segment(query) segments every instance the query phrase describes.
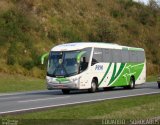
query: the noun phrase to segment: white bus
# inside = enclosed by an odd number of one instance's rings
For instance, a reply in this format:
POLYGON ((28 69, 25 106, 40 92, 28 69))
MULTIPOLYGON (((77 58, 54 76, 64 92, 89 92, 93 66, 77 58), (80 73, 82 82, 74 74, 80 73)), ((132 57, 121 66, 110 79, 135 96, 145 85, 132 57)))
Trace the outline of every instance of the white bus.
POLYGON ((119 87, 129 88, 131 89, 135 88, 135 85, 144 83, 146 79, 146 61, 144 49, 140 48, 131 47, 123 46, 117 44, 101 43, 82 42, 80 43, 71 43, 63 44, 56 46, 52 48, 49 54, 47 72, 46 80, 47 82, 47 86, 48 90, 55 89, 61 89, 64 94, 68 94, 71 90, 80 89, 88 89, 89 92, 95 92, 98 88, 102 88, 106 89, 110 88, 119 87))

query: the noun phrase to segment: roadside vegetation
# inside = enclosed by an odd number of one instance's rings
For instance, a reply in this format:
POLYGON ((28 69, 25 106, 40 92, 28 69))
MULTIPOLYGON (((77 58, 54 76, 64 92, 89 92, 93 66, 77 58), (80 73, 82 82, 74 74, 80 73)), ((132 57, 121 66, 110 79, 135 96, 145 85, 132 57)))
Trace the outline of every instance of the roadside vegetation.
POLYGON ((158 78, 158 75, 151 75, 149 76, 148 76, 146 81, 149 82, 157 82, 158 78))
POLYGON ((158 5, 152 0, 148 6, 129 0, 70 0, 68 1, 60 0, 2 0, 0 2, 0 55, 0 72, 11 74, 20 74, 34 77, 43 78, 45 74, 46 65, 41 66, 40 61, 40 56, 44 53, 49 51, 53 46, 61 43, 81 41, 100 41, 109 42, 138 47, 144 48, 146 52, 147 62, 147 75, 155 75, 158 71, 158 67, 160 63, 160 43, 160 9, 158 5))
POLYGON ((23 92, 38 90, 46 90, 45 81, 44 79, 35 78, 31 77, 28 77, 20 75, 12 75, 4 74, 0 73, 0 94, 3 93, 18 92, 23 92))
POLYGON ((103 118, 104 119, 113 119, 138 120, 142 120, 154 118, 160 115, 160 111, 159 107, 160 103, 160 94, 156 94, 154 95, 149 95, 134 97, 125 98, 119 99, 109 100, 98 102, 93 103, 70 106, 55 108, 44 111, 35 112, 13 115, 1 116, 0 118, 4 119, 18 119, 23 122, 21 123, 25 122, 30 124, 33 123, 31 122, 41 124, 49 122, 47 123, 67 124, 76 124, 82 124, 80 123, 87 124, 101 124, 103 118), (29 121, 27 120, 23 120, 25 119, 29 119, 29 121), (91 121, 87 121, 87 119, 89 120, 91 121), (33 121, 31 120, 34 119, 33 121), (65 120, 60 120, 63 119, 65 120), (82 119, 84 120, 79 120, 82 119), (96 119, 97 121, 94 120, 96 119))

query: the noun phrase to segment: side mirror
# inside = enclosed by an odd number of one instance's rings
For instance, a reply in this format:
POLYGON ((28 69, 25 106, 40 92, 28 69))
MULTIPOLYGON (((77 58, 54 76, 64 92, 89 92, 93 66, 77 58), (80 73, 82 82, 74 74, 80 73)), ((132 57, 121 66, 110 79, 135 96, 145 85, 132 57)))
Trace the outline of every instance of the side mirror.
POLYGON ((44 59, 49 56, 49 53, 46 53, 42 55, 41 58, 41 64, 44 64, 44 59))
POLYGON ((80 63, 82 55, 83 55, 87 52, 85 51, 80 52, 77 56, 77 63, 80 63))

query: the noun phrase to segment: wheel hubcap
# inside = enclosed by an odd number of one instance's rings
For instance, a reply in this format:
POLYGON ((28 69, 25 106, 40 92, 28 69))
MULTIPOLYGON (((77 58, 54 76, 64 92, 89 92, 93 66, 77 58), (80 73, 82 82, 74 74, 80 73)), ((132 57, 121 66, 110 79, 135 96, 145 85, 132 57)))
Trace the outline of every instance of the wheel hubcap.
POLYGON ((95 83, 92 83, 92 88, 94 92, 96 90, 96 86, 95 83))
POLYGON ((131 88, 133 88, 134 84, 133 86, 133 81, 131 81, 131 88))

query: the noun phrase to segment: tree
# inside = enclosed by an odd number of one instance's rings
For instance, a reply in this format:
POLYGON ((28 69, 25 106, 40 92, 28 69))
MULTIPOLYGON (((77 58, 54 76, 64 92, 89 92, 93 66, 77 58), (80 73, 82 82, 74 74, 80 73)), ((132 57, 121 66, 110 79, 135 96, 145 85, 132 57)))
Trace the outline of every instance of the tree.
POLYGON ((160 8, 160 0, 149 0, 149 6, 152 10, 156 10, 160 8))

